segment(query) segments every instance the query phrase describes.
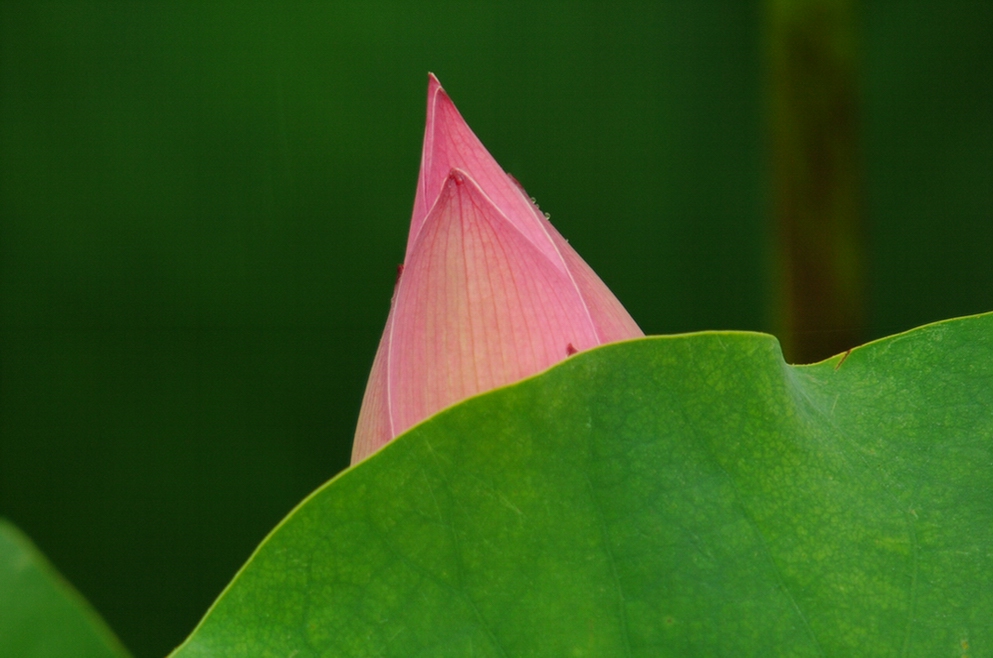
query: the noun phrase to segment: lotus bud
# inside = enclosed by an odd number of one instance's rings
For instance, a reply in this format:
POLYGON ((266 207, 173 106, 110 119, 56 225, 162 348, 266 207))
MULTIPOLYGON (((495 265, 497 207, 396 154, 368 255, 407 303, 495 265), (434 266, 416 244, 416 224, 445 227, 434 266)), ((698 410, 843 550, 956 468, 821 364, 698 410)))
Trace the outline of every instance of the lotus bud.
POLYGON ((439 411, 466 398, 535 374, 579 351, 614 341, 644 336, 641 330, 605 285, 559 233, 515 179, 504 171, 472 132, 434 75, 429 76, 426 124, 420 170, 404 263, 400 268, 385 329, 377 351, 360 412, 351 460, 357 463, 412 426, 439 411))

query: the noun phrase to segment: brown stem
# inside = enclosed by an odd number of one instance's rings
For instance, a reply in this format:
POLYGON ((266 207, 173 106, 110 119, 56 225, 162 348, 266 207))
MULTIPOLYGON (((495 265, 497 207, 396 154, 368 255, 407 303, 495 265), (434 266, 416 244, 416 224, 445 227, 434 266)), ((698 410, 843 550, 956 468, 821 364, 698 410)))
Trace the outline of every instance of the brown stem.
POLYGON ((777 329, 788 361, 805 363, 817 361, 850 348, 863 340, 864 297, 863 234, 860 215, 860 182, 858 160, 858 87, 853 0, 767 0, 767 22, 772 164, 772 207, 777 240, 777 329))

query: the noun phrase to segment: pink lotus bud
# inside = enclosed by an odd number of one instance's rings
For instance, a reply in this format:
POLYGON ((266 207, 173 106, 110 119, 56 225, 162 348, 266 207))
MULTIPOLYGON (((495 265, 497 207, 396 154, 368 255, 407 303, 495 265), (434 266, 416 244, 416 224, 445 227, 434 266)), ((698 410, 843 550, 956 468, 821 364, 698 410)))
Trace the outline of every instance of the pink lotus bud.
POLYGON ((579 351, 613 341, 644 336, 636 323, 592 270, 554 228, 513 177, 504 172, 467 125, 437 79, 430 74, 426 125, 421 165, 404 265, 400 267, 389 315, 367 385, 353 445, 352 464, 357 463, 418 422, 463 399, 535 374, 579 351))

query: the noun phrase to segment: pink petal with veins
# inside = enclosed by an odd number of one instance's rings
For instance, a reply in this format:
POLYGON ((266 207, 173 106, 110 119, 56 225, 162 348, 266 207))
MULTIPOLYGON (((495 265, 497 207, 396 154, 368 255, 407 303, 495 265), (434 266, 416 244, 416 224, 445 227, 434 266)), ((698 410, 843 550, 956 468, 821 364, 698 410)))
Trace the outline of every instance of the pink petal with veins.
POLYGON ((453 169, 432 212, 427 217, 405 269, 397 294, 389 360, 389 391, 394 432, 399 433, 438 410, 467 397, 519 380, 544 369, 565 358, 569 342, 579 351, 599 344, 595 329, 589 322, 586 307, 567 274, 552 264, 498 209, 467 173, 453 169))

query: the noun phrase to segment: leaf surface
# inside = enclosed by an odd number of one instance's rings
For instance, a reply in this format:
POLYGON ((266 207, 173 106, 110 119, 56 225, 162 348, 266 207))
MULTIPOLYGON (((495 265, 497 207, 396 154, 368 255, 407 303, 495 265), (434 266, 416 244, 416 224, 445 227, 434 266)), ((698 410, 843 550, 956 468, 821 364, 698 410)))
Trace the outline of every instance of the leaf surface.
POLYGON ((128 658, 129 654, 86 601, 58 573, 23 533, 6 520, 0 518, 0 656, 23 658, 128 658))
POLYGON ((787 366, 774 338, 760 334, 720 332, 633 340, 579 354, 543 374, 452 407, 416 427, 310 496, 267 538, 175 656, 675 656, 702 655, 825 656, 993 656, 993 313, 933 324, 870 344, 812 366, 787 366))

